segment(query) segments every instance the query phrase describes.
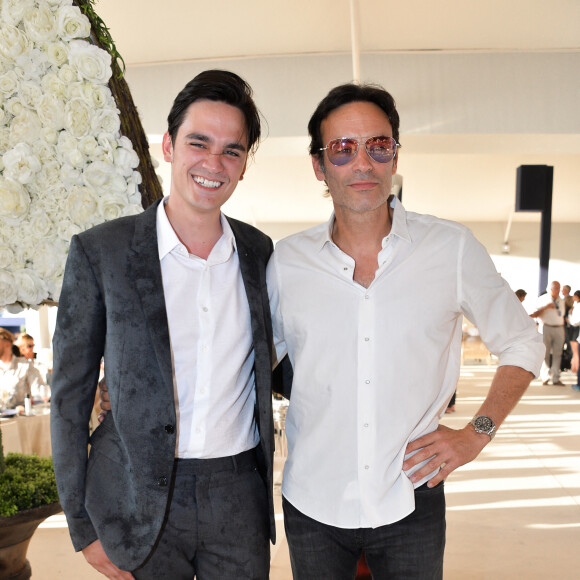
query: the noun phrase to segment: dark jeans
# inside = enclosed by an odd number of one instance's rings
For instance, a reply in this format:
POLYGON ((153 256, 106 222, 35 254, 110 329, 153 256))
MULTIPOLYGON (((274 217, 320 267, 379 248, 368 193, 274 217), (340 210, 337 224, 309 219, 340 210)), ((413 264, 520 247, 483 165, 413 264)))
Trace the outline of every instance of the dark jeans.
POLYGON ((193 580, 194 576, 199 580, 251 579, 266 580, 269 574, 270 556, 268 499, 265 485, 257 469, 254 450, 233 457, 214 459, 177 459, 175 465, 175 482, 168 515, 157 545, 146 563, 133 573, 137 580, 193 580))
POLYGON ((358 561, 364 549, 367 564, 375 580, 434 580, 443 578, 443 558, 445 543, 445 504, 443 482, 434 488, 427 488, 426 484, 415 490, 415 509, 409 516, 395 523, 375 528, 343 529, 320 523, 302 514, 285 499, 283 501, 285 528, 289 546, 292 570, 294 580, 354 580, 358 561))

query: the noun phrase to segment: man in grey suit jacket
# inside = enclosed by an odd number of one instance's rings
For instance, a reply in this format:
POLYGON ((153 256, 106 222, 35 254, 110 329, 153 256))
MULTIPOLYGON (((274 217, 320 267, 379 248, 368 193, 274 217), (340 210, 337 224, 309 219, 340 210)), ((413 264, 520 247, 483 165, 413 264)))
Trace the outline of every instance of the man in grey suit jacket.
POLYGON ((191 580, 268 577, 270 539, 275 540, 272 492, 273 432, 271 402, 272 329, 264 272, 273 247, 270 239, 251 226, 225 217, 220 209, 243 177, 248 156, 258 145, 261 122, 248 85, 237 75, 224 71, 205 71, 188 83, 174 101, 163 142, 164 157, 171 165, 170 195, 141 214, 105 223, 72 238, 55 330, 51 420, 54 464, 61 501, 74 545, 95 568, 110 578, 191 580), (90 437, 88 428, 102 357, 112 409, 90 437))

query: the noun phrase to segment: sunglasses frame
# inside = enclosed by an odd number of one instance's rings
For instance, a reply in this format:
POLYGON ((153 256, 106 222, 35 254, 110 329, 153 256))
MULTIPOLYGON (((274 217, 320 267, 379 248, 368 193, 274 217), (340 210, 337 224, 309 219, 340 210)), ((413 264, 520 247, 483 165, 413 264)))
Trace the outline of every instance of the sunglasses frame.
MULTIPOLYGON (((342 166, 351 162, 357 155, 360 148, 361 141, 353 137, 341 137, 329 141, 326 146, 319 149, 319 151, 327 151, 327 156, 330 162, 335 166, 342 166), (328 153, 329 149, 334 142, 351 141, 356 143, 356 148, 353 155, 348 160, 343 163, 334 163, 331 157, 328 153)), ((394 138, 383 135, 379 135, 370 137, 364 141, 364 148, 368 156, 374 161, 378 163, 385 164, 396 158, 398 148, 402 147, 394 138), (394 144, 392 157, 385 161, 381 161, 375 158, 369 151, 368 146, 369 142, 377 139, 390 139, 394 144)))

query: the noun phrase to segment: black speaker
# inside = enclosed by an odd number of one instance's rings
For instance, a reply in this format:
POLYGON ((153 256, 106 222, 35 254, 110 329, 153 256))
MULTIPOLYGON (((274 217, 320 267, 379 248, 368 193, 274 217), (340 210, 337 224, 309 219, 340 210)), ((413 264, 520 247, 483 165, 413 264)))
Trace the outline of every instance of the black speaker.
POLYGON ((517 168, 516 193, 516 201, 515 208, 517 212, 534 211, 543 211, 547 203, 551 204, 553 180, 553 167, 545 165, 523 165, 517 168))

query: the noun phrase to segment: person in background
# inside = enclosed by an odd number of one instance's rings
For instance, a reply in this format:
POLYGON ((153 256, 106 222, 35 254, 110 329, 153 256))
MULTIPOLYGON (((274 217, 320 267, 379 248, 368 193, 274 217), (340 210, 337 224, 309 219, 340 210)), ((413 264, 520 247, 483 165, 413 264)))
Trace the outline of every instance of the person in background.
POLYGON ((550 291, 543 294, 538 298, 536 305, 537 310, 529 315, 533 318, 538 318, 542 324, 542 329, 543 341, 546 348, 545 358, 541 373, 543 384, 547 385, 551 379, 554 386, 565 386, 560 379, 560 368, 563 348, 565 340, 564 317, 565 307, 563 299, 560 296, 560 283, 557 281, 553 281, 550 286, 550 291))
POLYGON ((175 97, 162 144, 164 159, 171 164, 170 194, 139 215, 113 220, 72 238, 59 305, 54 341, 54 364, 51 407, 53 458, 60 499, 74 545, 95 568, 111 579, 176 580, 268 579, 271 541, 276 539, 273 506, 272 329, 264 271, 273 248, 272 240, 256 229, 222 214, 221 209, 244 175, 249 157, 256 150, 261 133, 260 118, 249 85, 233 72, 214 70, 201 72, 175 97), (102 358, 111 409, 89 438, 89 426, 102 358))
POLYGON ((0 327, 0 408, 7 409, 16 409, 23 412, 25 399, 27 395, 32 399, 41 397, 46 384, 38 370, 34 366, 30 360, 23 356, 19 357, 13 354, 14 335, 6 329, 0 327))
POLYGON ((519 289, 515 291, 515 293, 516 295, 520 301, 520 302, 524 302, 524 301, 526 297, 527 293, 526 291, 522 289, 519 289))
POLYGON ((17 337, 14 344, 18 347, 21 356, 25 358, 30 361, 35 359, 35 355, 34 350, 35 346, 34 342, 34 338, 30 335, 26 333, 20 333, 17 337))
MULTIPOLYGON (((294 371, 286 427, 288 452, 283 481, 284 520, 294 580, 353 579, 362 550, 373 577, 394 580, 441 579, 445 538, 444 479, 460 466, 474 459, 489 442, 540 368, 544 349, 540 336, 515 295, 496 270, 487 252, 465 226, 407 211, 391 192, 399 154, 399 116, 392 96, 379 86, 348 84, 333 89, 320 103, 309 122, 311 160, 316 177, 327 185, 335 210, 328 222, 278 242, 268 266, 268 280, 278 361, 287 353, 294 371), (463 314, 476 325, 488 349, 499 357, 499 365, 487 396, 473 419, 462 429, 452 429, 439 424, 459 379, 463 314), (424 288, 429 288, 430 299, 425 301, 424 288)), ((291 368, 283 374, 290 385, 291 368)))

